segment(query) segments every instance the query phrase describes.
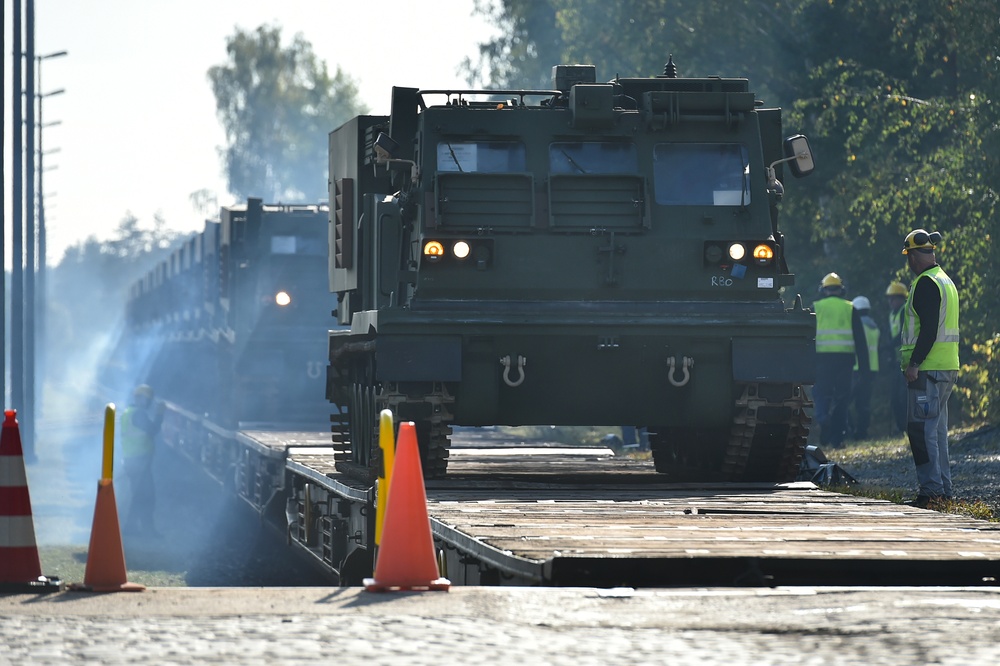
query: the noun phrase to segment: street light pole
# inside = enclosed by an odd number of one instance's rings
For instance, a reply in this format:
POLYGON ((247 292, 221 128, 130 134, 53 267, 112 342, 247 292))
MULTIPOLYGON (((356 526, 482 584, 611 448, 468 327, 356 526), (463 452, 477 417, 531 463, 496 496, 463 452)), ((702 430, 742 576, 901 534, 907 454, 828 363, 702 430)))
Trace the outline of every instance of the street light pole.
POLYGON ((23 252, 23 184, 22 83, 22 4, 20 0, 13 2, 13 54, 11 90, 12 122, 12 224, 12 264, 10 326, 11 335, 10 346, 10 404, 6 400, 6 367, 4 367, 4 404, 16 410, 20 408, 23 402, 22 364, 23 360, 22 334, 23 312, 22 286, 23 274, 22 268, 23 252))
MULTIPOLYGON (((59 89, 46 93, 38 94, 38 193, 37 198, 38 220, 38 297, 35 303, 37 329, 36 329, 39 351, 36 375, 41 377, 43 385, 46 377, 47 359, 49 351, 47 335, 46 316, 49 301, 47 289, 47 234, 46 230, 43 176, 45 170, 43 161, 46 153, 43 149, 43 129, 60 124, 60 120, 48 123, 43 123, 43 100, 48 97, 65 93, 65 89, 59 89)), ((41 62, 47 59, 67 55, 67 50, 36 57, 38 66, 37 70, 38 88, 41 89, 41 62)), ((57 151, 47 151, 50 154, 57 151)))
POLYGON ((22 443, 27 443, 25 454, 33 459, 36 453, 35 428, 36 399, 35 376, 35 281, 36 273, 35 182, 35 57, 34 0, 26 0, 25 51, 25 120, 26 124, 25 139, 25 251, 24 306, 24 393, 25 399, 21 424, 22 443))

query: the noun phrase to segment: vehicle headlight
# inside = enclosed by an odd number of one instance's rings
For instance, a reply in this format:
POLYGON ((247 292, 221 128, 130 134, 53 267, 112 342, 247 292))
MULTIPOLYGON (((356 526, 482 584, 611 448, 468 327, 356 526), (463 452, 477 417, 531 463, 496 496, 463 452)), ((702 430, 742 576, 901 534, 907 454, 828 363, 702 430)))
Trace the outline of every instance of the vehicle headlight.
POLYGON ((735 261, 739 261, 743 259, 746 253, 745 247, 740 243, 732 243, 729 247, 729 255, 731 259, 735 261))
POLYGON ((291 296, 285 291, 278 291, 275 296, 275 303, 279 306, 283 307, 289 305, 291 302, 291 296))
POLYGON ((460 259, 464 259, 468 257, 471 251, 469 243, 465 241, 456 241, 453 246, 453 253, 456 258, 460 259))
POLYGON ((423 252, 424 256, 428 261, 435 262, 439 261, 444 255, 444 248, 441 242, 434 240, 424 243, 423 252))
POLYGON ((759 265, 766 265, 770 263, 774 256, 774 251, 772 247, 766 244, 758 244, 754 250, 753 255, 755 262, 759 265))

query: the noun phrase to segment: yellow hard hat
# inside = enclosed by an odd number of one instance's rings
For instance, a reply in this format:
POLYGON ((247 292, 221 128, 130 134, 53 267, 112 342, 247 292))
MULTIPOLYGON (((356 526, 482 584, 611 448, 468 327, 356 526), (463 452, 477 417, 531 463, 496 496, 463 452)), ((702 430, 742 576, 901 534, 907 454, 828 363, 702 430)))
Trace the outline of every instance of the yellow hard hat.
POLYGON ((153 389, 149 385, 143 384, 136 387, 134 391, 134 397, 141 397, 152 398, 154 394, 153 389))
POLYGON ((835 273, 829 273, 822 279, 821 284, 821 288, 836 287, 843 287, 843 282, 839 275, 835 273))
POLYGON ((893 281, 888 287, 886 291, 886 296, 897 296, 908 297, 908 291, 905 285, 901 282, 897 281, 893 281))
POLYGON ((917 229, 912 231, 905 237, 902 252, 905 256, 910 250, 920 249, 921 250, 931 250, 935 249, 937 244, 941 241, 942 237, 939 232, 928 232, 922 229, 917 229))

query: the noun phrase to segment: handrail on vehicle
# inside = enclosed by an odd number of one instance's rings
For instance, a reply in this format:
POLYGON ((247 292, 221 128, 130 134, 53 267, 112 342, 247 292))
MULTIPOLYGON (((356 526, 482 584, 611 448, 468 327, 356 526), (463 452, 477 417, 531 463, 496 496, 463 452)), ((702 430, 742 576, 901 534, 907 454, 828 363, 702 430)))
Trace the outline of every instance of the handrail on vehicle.
POLYGON ((424 100, 423 95, 446 95, 448 99, 447 104, 452 105, 452 96, 458 96, 455 105, 467 103, 463 95, 484 95, 488 96, 509 95, 516 95, 519 99, 519 106, 525 106, 524 98, 528 96, 543 96, 555 99, 564 93, 558 90, 504 89, 499 90, 455 89, 432 89, 430 90, 417 90, 417 97, 420 108, 425 111, 428 107, 424 100))

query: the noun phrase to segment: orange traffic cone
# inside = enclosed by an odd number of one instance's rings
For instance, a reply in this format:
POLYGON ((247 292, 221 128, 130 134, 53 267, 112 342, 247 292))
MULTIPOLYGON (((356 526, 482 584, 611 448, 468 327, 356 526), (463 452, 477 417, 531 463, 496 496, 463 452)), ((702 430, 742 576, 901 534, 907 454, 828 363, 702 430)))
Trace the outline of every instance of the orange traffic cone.
POLYGON ((23 452, 15 410, 6 410, 0 438, 0 592, 8 593, 25 592, 51 592, 61 588, 59 578, 49 578, 42 575, 39 556, 35 538, 29 491, 27 485, 23 452))
POLYGON ((435 553, 426 503, 426 497, 414 423, 408 422, 400 425, 380 545, 373 579, 364 579, 365 590, 372 592, 424 590, 449 590, 450 581, 440 576, 435 553))
POLYGON ((113 476, 114 404, 109 404, 105 411, 103 478, 99 479, 94 515, 85 571, 84 584, 71 584, 70 589, 82 591, 106 592, 123 591, 140 591, 146 589, 143 585, 127 582, 125 561, 113 484, 113 476))

